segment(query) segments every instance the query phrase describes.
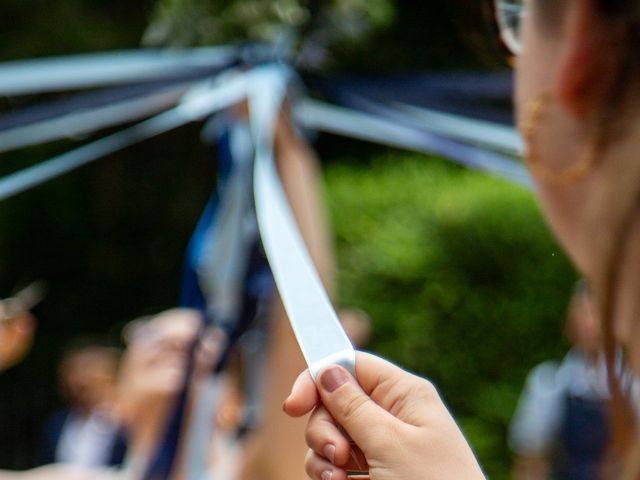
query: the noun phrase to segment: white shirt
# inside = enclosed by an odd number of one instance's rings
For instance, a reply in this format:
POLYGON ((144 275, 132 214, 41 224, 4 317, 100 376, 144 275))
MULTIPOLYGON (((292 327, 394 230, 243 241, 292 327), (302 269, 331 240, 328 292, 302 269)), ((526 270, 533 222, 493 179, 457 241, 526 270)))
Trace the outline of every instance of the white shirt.
POLYGON ((56 462, 73 464, 81 466, 91 467, 104 465, 108 463, 112 448, 117 435, 117 428, 103 412, 94 412, 86 417, 71 413, 66 420, 56 449, 55 458, 56 462))
POLYGON ((560 364, 553 362, 544 362, 533 369, 528 376, 517 408, 512 421, 509 434, 509 442, 512 449, 519 454, 530 455, 544 454, 553 444, 561 424, 565 406, 564 399, 569 396, 591 400, 606 400, 609 396, 607 381, 607 368, 603 358, 595 365, 589 363, 581 353, 571 349, 560 364))

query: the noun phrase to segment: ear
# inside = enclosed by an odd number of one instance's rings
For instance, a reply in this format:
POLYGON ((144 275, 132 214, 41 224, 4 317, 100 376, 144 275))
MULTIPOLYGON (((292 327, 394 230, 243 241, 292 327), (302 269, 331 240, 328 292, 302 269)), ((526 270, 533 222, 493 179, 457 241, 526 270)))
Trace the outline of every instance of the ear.
POLYGON ((557 97, 567 110, 579 118, 583 118, 601 105, 615 82, 622 59, 622 43, 624 39, 624 26, 622 22, 609 18, 598 9, 595 0, 569 0, 563 27, 563 36, 564 50, 561 55, 556 87, 557 97))

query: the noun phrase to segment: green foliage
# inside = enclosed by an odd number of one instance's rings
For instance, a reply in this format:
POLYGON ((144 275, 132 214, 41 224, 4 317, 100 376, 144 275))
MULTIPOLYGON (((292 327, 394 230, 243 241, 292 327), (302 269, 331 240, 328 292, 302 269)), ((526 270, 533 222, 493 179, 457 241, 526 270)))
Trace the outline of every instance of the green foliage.
POLYGON ((159 0, 150 26, 145 35, 144 43, 150 45, 190 46, 200 44, 216 44, 249 40, 269 42, 292 41, 300 54, 314 50, 329 48, 336 42, 346 41, 357 42, 367 37, 373 30, 388 25, 393 17, 393 3, 389 0, 333 0, 329 3, 310 0, 159 0))
POLYGON ((2 40, 0 47, 0 58, 4 59, 37 57, 50 55, 67 54, 118 48, 131 48, 137 46, 141 32, 147 19, 150 0, 131 2, 124 0, 58 0, 54 2, 43 0, 1 0, 0 5, 0 36, 2 40))
POLYGON ((372 349, 433 380, 464 427, 491 479, 506 478, 510 459, 505 439, 507 427, 527 370, 541 360, 561 355, 564 348, 560 335, 566 302, 575 274, 546 229, 530 192, 475 172, 463 171, 437 160, 420 157, 400 157, 396 155, 376 159, 371 165, 333 164, 327 171, 328 195, 337 238, 341 304, 363 307, 373 318, 375 327, 372 349))

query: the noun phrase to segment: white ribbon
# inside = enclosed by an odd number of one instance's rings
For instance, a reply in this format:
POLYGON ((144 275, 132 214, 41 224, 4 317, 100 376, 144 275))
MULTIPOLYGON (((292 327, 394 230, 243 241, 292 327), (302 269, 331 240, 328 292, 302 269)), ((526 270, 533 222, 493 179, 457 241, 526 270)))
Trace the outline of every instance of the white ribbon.
POLYGON ((11 96, 90 88, 179 77, 194 72, 229 66, 239 56, 239 49, 235 47, 203 47, 185 50, 163 50, 145 49, 94 54, 87 54, 31 60, 22 60, 0 63, 0 95, 11 96))
POLYGON ((394 121, 370 114, 336 106, 310 99, 305 99, 296 106, 295 111, 296 119, 303 125, 309 128, 417 152, 431 154, 439 154, 470 167, 492 173, 528 188, 532 188, 532 181, 525 167, 509 157, 463 144, 452 145, 450 140, 433 134, 404 126, 394 121), (461 155, 452 156, 452 150, 461 155))
POLYGON ((470 118, 405 104, 398 103, 394 105, 395 111, 394 118, 400 120, 404 118, 406 123, 407 117, 413 118, 422 129, 441 136, 466 143, 478 145, 513 156, 521 156, 524 149, 524 145, 522 139, 514 127, 499 124, 492 122, 470 118))
POLYGON ((276 284, 298 342, 311 373, 315 377, 323 367, 331 363, 339 363, 355 374, 355 352, 340 323, 306 248, 282 187, 274 162, 274 135, 282 103, 286 95, 290 73, 282 67, 268 66, 252 70, 249 85, 250 115, 256 151, 254 171, 254 191, 257 217, 262 240, 276 284))
POLYGON ((0 181, 0 201, 39 185, 82 166, 147 139, 175 129, 190 122, 200 120, 219 110, 229 107, 243 98, 245 89, 242 76, 219 84, 207 83, 196 87, 187 94, 178 106, 129 128, 98 140, 34 166, 4 177, 0 181))
POLYGON ((175 106, 185 92, 194 83, 190 82, 145 95, 144 97, 117 102, 101 107, 76 111, 54 118, 22 126, 0 131, 0 152, 14 150, 57 140, 87 135, 100 130, 143 119, 175 106))

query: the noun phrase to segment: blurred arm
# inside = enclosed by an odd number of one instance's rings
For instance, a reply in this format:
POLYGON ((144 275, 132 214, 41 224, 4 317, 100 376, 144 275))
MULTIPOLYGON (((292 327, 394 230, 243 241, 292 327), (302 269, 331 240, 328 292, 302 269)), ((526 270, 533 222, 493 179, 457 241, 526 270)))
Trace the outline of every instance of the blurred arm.
POLYGON ((328 216, 325 208, 321 182, 321 173, 317 158, 305 140, 299 136, 292 126, 288 118, 282 114, 276 132, 276 163, 283 186, 311 258, 317 269, 321 279, 330 296, 332 295, 334 286, 335 262, 333 247, 328 227, 328 216))

